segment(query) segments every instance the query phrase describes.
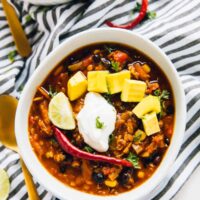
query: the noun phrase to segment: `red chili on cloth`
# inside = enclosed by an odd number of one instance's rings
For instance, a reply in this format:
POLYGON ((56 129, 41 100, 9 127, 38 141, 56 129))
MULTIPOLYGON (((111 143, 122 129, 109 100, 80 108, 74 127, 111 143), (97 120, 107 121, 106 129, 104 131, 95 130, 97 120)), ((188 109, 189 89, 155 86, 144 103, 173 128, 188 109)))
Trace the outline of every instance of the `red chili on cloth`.
MULTIPOLYGON (((173 63, 179 74, 185 91, 187 106, 187 123, 182 148, 175 162, 169 171, 165 179, 151 195, 151 199, 157 200, 172 199, 180 190, 179 195, 174 198, 178 199, 183 192, 181 189, 183 185, 195 169, 199 166, 200 160, 199 152, 200 146, 199 134, 200 130, 200 74, 199 70, 200 66, 199 56, 200 48, 200 41, 199 37, 200 33, 199 25, 200 21, 200 0, 159 0, 161 1, 150 0, 148 3, 148 10, 152 11, 156 11, 157 17, 153 20, 146 20, 134 27, 134 31, 148 38, 160 47, 169 57, 173 63)), ((28 37, 33 50, 32 54, 26 59, 21 58, 18 54, 6 20, 4 12, 0 1, 0 94, 11 94, 19 98, 25 84, 42 60, 54 49, 65 40, 71 36, 88 29, 106 27, 105 21, 110 20, 118 24, 127 24, 130 20, 130 13, 133 9, 133 1, 125 0, 103 0, 73 1, 63 4, 50 7, 32 5, 24 1, 14 0, 10 0, 17 11, 20 20, 28 37)), ((9 200, 26 200, 28 197, 26 191, 23 174, 21 172, 18 155, 11 151, 0 144, 0 167, 6 170, 10 176, 11 188, 9 200)), ((53 198, 53 195, 38 184, 38 191, 42 200, 49 200, 53 198)), ((190 197, 183 195, 181 200, 198 198, 194 192, 190 192, 190 197)), ((197 185, 193 185, 190 190, 194 189, 197 185)))

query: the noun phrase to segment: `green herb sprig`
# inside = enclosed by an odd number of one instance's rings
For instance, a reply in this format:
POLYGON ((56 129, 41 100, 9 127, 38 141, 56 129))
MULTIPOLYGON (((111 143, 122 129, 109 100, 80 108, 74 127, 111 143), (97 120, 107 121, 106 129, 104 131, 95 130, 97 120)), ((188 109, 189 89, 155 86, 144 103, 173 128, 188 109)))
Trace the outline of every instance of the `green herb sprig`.
POLYGON ((100 116, 96 117, 96 128, 101 129, 103 129, 104 125, 104 123, 100 121, 100 117, 98 117, 100 116))
POLYGON ((84 147, 84 150, 90 153, 94 152, 94 149, 93 149, 89 146, 88 145, 84 147))
POLYGON ((111 66, 111 68, 116 72, 120 71, 119 70, 119 62, 111 61, 112 68, 111 66))
POLYGON ((141 167, 139 163, 139 159, 137 155, 136 155, 131 152, 130 152, 127 158, 125 159, 132 163, 133 167, 136 169, 141 169, 141 167))
MULTIPOLYGON (((154 11, 147 11, 146 14, 145 19, 155 19, 156 17, 156 12, 154 11)), ((135 7, 132 11, 131 14, 135 14, 136 12, 140 12, 141 8, 141 4, 137 2, 136 1, 136 6, 135 7)))
POLYGON ((15 57, 17 53, 16 52, 15 50, 10 52, 9 51, 8 58, 10 61, 11 62, 13 63, 15 61, 15 57))
POLYGON ((116 50, 116 49, 106 45, 103 47, 110 53, 111 53, 116 50))
POLYGON ((48 92, 50 97, 53 98, 58 92, 53 90, 52 86, 50 84, 49 87, 49 91, 48 92))

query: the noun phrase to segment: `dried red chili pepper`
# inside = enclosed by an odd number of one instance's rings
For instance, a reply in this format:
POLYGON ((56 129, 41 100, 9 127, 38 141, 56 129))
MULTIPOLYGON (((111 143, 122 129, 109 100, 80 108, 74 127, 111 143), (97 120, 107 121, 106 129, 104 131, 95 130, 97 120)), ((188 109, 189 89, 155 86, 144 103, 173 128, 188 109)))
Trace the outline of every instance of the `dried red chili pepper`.
POLYGON ((93 160, 98 161, 105 162, 113 164, 120 165, 128 167, 133 167, 132 163, 126 160, 114 158, 115 157, 109 157, 107 156, 94 154, 83 151, 79 149, 72 144, 71 143, 68 139, 58 128, 54 127, 53 126, 54 133, 57 140, 63 150, 68 153, 76 157, 89 160, 93 160))
POLYGON ((139 14, 134 20, 127 24, 121 25, 117 25, 109 21, 104 22, 108 25, 108 26, 116 28, 131 29, 141 22, 144 18, 146 15, 147 10, 148 6, 148 0, 142 0, 142 3, 141 8, 139 14))

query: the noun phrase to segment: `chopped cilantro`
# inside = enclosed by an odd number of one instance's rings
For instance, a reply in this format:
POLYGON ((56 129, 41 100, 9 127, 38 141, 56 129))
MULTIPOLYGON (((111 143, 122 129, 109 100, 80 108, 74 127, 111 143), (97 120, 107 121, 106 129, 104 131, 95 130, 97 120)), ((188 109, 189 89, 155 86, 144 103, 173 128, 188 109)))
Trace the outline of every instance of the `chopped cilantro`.
MULTIPOLYGON (((155 19, 156 17, 156 12, 154 11, 147 11, 146 14, 145 19, 155 19)), ((136 1, 136 5, 135 8, 131 11, 131 15, 137 13, 135 12, 140 12, 141 8, 141 4, 137 2, 136 1)))
POLYGON ((104 95, 103 93, 103 97, 107 100, 108 103, 112 105, 112 101, 111 96, 109 93, 105 93, 104 95))
POLYGON ((164 100, 162 99, 167 100, 168 100, 170 96, 170 95, 169 91, 165 90, 163 90, 160 96, 160 100, 164 100))
POLYGON ((154 95, 156 96, 160 96, 161 92, 160 89, 158 89, 154 91, 154 95))
POLYGON ((49 85, 49 91, 48 92, 50 97, 53 98, 57 93, 57 91, 53 91, 53 89, 51 85, 49 85))
POLYGON ((96 119, 96 128, 101 129, 104 127, 104 123, 100 121, 100 119, 99 115, 96 119))
POLYGON ((148 11, 146 14, 147 18, 150 19, 155 19, 156 17, 156 12, 154 11, 148 11))
POLYGON ((111 134, 109 137, 109 144, 112 143, 115 137, 114 138, 114 134, 111 134))
POLYGON ((11 51, 8 55, 8 59, 13 63, 15 61, 16 51, 14 50, 15 51, 11 51))
POLYGON ((160 89, 158 89, 154 91, 154 95, 159 97, 161 107, 161 111, 160 116, 161 117, 165 115, 166 106, 165 105, 165 100, 168 100, 170 98, 170 94, 169 91, 165 90, 164 89, 161 93, 160 89))
POLYGON ((120 71, 119 70, 119 62, 111 61, 112 68, 111 66, 111 68, 116 72, 120 71))
POLYGON ((137 2, 136 1, 136 5, 134 9, 133 8, 133 12, 139 12, 141 8, 141 4, 137 2))
POLYGON ((94 151, 90 146, 86 146, 85 145, 84 150, 90 153, 94 152, 94 151))
POLYGON ((24 88, 24 85, 21 85, 18 90, 18 91, 22 92, 24 88))
POLYGON ((136 135, 134 135, 134 137, 133 141, 135 142, 139 142, 142 136, 142 133, 140 132, 136 135))
POLYGON ((26 21, 27 22, 28 22, 32 20, 31 15, 26 15, 25 19, 26 21))
POLYGON ((132 163, 133 167, 136 169, 140 169, 141 168, 139 163, 139 159, 137 155, 136 155, 131 152, 130 152, 127 158, 125 159, 132 163))
POLYGON ((116 49, 106 45, 103 47, 110 53, 113 51, 117 50, 116 49))

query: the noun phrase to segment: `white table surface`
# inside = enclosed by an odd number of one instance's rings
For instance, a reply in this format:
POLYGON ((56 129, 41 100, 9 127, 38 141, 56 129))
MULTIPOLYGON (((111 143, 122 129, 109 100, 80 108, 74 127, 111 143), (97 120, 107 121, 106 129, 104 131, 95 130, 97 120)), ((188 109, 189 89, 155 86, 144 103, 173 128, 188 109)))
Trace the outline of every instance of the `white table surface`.
POLYGON ((189 178, 185 184, 175 197, 174 196, 173 200, 200 200, 200 165, 193 173, 190 178, 189 178))

